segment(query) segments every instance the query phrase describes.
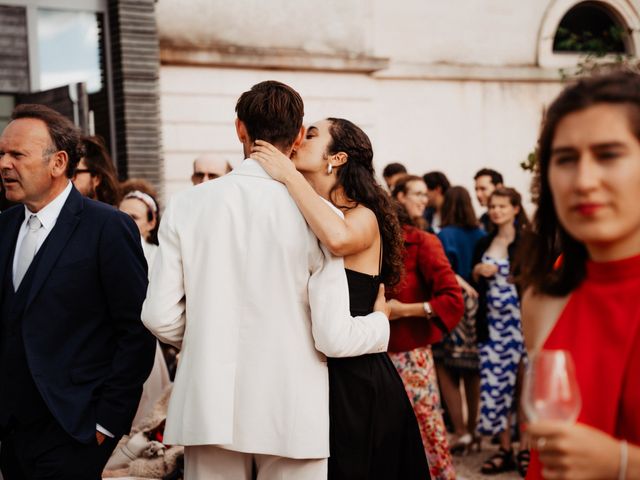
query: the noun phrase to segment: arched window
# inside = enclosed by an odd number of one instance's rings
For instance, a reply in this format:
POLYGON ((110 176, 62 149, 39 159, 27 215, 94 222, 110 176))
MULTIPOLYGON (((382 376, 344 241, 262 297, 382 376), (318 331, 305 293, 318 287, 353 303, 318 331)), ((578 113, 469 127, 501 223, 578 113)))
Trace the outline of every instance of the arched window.
POLYGON ((635 56, 640 52, 640 17, 628 0, 590 0, 586 1, 568 0, 551 0, 545 13, 539 34, 537 56, 538 66, 545 68, 574 68, 585 54, 594 54, 601 56, 625 54, 635 56))
POLYGON ((584 53, 592 53, 603 55, 611 53, 616 54, 630 53, 628 47, 628 29, 612 10, 599 2, 586 1, 576 5, 567 12, 562 19, 556 31, 553 42, 553 52, 584 53))

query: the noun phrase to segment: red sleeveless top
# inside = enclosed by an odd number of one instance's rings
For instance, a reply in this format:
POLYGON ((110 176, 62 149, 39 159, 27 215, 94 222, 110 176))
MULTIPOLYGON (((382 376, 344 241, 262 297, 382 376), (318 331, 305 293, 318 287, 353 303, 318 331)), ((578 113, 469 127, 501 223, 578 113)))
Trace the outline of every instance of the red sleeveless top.
MULTIPOLYGON (((608 262, 588 262, 586 279, 572 294, 544 345, 545 349, 567 349, 573 356, 582 399, 582 408, 577 421, 596 428, 613 436, 640 446, 640 255, 623 260, 608 262)), ((534 450, 526 479, 542 479, 541 466, 534 450)))

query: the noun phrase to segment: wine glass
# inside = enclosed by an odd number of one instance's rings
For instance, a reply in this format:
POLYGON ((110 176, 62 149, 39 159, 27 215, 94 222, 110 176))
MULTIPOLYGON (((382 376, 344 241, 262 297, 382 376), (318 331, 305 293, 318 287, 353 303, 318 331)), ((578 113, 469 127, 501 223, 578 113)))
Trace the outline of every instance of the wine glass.
POLYGON ((530 421, 547 420, 561 421, 571 423, 575 422, 581 410, 581 397, 576 377, 574 363, 570 353, 564 350, 541 350, 531 358, 524 379, 522 397, 524 411, 530 421))

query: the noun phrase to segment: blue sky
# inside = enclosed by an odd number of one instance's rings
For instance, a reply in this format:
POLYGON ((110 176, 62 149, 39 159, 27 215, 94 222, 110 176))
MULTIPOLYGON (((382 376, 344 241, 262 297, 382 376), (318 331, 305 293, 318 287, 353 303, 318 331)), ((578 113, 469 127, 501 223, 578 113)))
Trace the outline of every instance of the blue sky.
POLYGON ((43 90, 68 84, 83 81, 87 83, 89 93, 97 91, 101 88, 100 65, 99 67, 98 28, 96 14, 91 12, 79 12, 39 9, 38 14, 38 38, 40 66, 40 89, 43 90))

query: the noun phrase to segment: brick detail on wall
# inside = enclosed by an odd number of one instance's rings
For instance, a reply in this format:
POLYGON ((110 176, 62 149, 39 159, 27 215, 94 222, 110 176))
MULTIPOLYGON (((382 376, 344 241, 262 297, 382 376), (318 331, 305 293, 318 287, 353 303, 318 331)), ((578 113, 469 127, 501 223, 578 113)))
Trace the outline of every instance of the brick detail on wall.
POLYGON ((28 47, 27 36, 26 13, 25 7, 6 6, 0 5, 0 92, 6 93, 29 92, 29 84, 28 47))
POLYGON ((121 178, 143 178, 152 182, 162 196, 164 166, 161 148, 159 100, 159 51, 155 12, 155 0, 109 0, 109 27, 111 38, 113 93, 115 114, 118 171, 121 178))

